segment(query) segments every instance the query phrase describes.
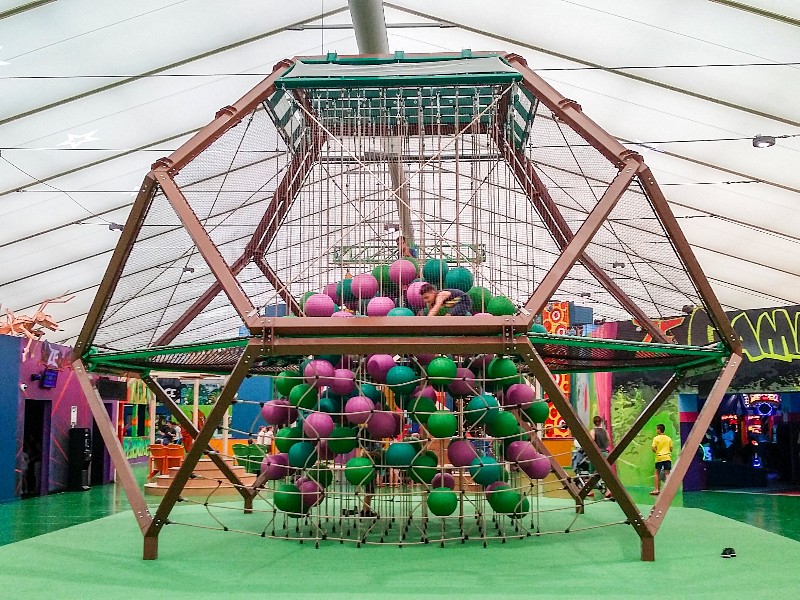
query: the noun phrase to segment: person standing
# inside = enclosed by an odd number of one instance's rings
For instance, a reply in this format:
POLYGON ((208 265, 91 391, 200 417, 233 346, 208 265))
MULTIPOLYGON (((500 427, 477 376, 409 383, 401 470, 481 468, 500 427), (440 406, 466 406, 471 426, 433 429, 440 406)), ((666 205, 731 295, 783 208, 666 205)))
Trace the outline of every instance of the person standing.
MULTIPOLYGON (((589 435, 596 443, 604 457, 607 457, 609 453, 610 441, 610 437, 603 424, 602 416, 596 415, 593 420, 594 428, 589 431, 589 435)), ((611 492, 607 490, 604 497, 607 499, 613 498, 611 492)))
POLYGON ((665 426, 662 424, 657 424, 657 433, 652 442, 652 449, 655 455, 654 490, 650 492, 651 496, 660 494, 661 476, 663 472, 664 480, 669 476, 671 469, 671 458, 673 447, 672 438, 665 434, 665 426))

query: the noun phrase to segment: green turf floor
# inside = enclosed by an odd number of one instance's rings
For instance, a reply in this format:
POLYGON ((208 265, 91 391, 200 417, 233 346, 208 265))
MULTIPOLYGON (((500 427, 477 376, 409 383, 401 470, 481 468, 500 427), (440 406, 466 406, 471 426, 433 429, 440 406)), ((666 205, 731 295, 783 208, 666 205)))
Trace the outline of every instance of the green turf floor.
MULTIPOLYGON (((176 525, 167 525, 160 538, 160 558, 155 561, 141 561, 141 536, 129 511, 0 547, 0 597, 9 599, 58 598, 248 598, 467 598, 677 598, 730 599, 739 581, 746 588, 754 573, 772 598, 796 598, 800 589, 800 576, 791 558, 800 556, 799 542, 703 510, 677 507, 671 509, 656 540, 657 562, 640 562, 638 538, 627 525, 602 526, 619 519, 620 509, 612 503, 596 503, 580 519, 580 525, 595 529, 490 543, 486 549, 479 543, 413 546, 356 546, 328 541, 315 550, 314 545, 176 525), (725 546, 735 547, 738 557, 725 560, 718 555, 725 546)), ((239 510, 225 510, 222 518, 228 527, 258 530, 266 519, 263 514, 243 515, 239 510)), ((202 506, 178 506, 174 520, 213 524, 202 506)), ((554 525, 570 516, 565 511, 553 513, 554 525)), ((547 499, 542 506, 556 507, 565 503, 547 499)))

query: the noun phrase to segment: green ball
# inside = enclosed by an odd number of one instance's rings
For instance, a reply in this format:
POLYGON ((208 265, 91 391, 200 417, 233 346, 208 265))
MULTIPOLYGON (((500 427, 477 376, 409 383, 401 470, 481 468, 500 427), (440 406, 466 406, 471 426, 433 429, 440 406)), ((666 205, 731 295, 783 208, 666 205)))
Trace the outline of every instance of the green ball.
POLYGON ((426 424, 431 415, 436 412, 436 407, 435 402, 426 396, 417 396, 410 401, 407 410, 409 411, 411 418, 420 424, 426 424))
POLYGON ((345 477, 350 484, 357 487, 369 484, 376 475, 373 461, 367 457, 356 457, 349 459, 345 465, 345 477))
POLYGON ((516 364, 510 358, 495 358, 489 364, 487 368, 487 377, 492 380, 495 386, 505 388, 515 383, 519 382, 518 372, 516 364))
POLYGON ((411 479, 419 483, 429 484, 433 479, 437 472, 436 468, 438 464, 438 460, 434 452, 427 452, 418 456, 413 459, 409 470, 409 475, 411 479))
POLYGON ((387 316, 415 316, 415 313, 410 309, 406 307, 397 307, 392 309, 388 312, 387 316))
POLYGON ((336 455, 346 454, 357 448, 357 434, 355 430, 351 428, 342 426, 338 426, 333 429, 328 440, 328 448, 336 455))
POLYGON ((489 503, 495 512, 508 514, 518 512, 522 507, 522 495, 517 491, 503 486, 499 486, 489 494, 490 498, 489 503))
POLYGON ((303 309, 306 302, 311 296, 315 294, 315 292, 313 291, 308 291, 303 294, 303 295, 299 301, 299 304, 302 310, 303 309))
POLYGON ((273 500, 275 505, 278 509, 291 514, 299 514, 303 513, 301 495, 299 489, 293 484, 281 484, 274 493, 273 500))
POLYGON ((436 438, 449 438, 455 435, 458 425, 456 415, 449 411, 445 410, 440 410, 430 415, 427 422, 427 428, 430 434, 436 438))
POLYGON ((317 389, 308 384, 297 384, 291 391, 289 395, 289 400, 292 405, 299 408, 312 409, 317 405, 318 397, 317 389))
POLYGON ((456 493, 448 488, 444 487, 435 488, 429 493, 427 501, 427 507, 433 515, 445 517, 453 514, 458 506, 458 497, 456 493))
POLYGON ((353 293, 351 288, 352 284, 352 278, 347 278, 337 283, 336 294, 338 299, 340 303, 356 299, 356 297, 353 293))
POLYGON ((306 441, 301 441, 292 445, 288 452, 289 466, 296 468, 306 468, 315 463, 317 459, 317 454, 313 443, 306 441))
POLYGON ((521 426, 517 426, 516 432, 507 437, 503 438, 503 445, 506 450, 509 445, 515 441, 528 440, 529 438, 527 433, 521 426))
POLYGON ((446 386, 454 381, 457 373, 457 365, 453 360, 447 357, 440 356, 433 359, 426 367, 426 372, 431 384, 438 387, 446 386))
POLYGON ((318 463, 307 471, 308 478, 319 483, 319 485, 325 488, 329 487, 333 481, 333 473, 331 469, 320 463, 318 463))
POLYGON ((298 384, 302 383, 303 379, 299 373, 292 371, 284 370, 274 379, 275 387, 281 396, 288 396, 293 388, 298 384))
POLYGON ((385 461, 388 466, 400 468, 408 468, 416 455, 417 451, 413 444, 404 442, 391 443, 385 453, 385 461))
POLYGON ((506 483, 496 485, 491 491, 486 491, 485 495, 488 503, 493 510, 497 511, 497 494, 502 491, 506 491, 510 490, 510 485, 506 483))
POLYGON ((487 312, 488 312, 495 316, 515 315, 517 311, 516 305, 508 298, 504 296, 495 296, 488 301, 487 308, 487 312))
POLYGON ((489 394, 480 394, 472 398, 467 405, 464 416, 466 420, 470 425, 480 424, 485 424, 491 421, 499 412, 499 403, 495 397, 489 394))
POLYGON ((326 413, 331 414, 337 413, 341 412, 341 400, 339 397, 326 395, 319 399, 319 410, 326 413))
POLYGON ((534 323, 531 327, 529 331, 533 333, 540 334, 546 334, 548 333, 547 329, 543 324, 539 323, 534 323))
POLYGON ((380 264, 373 268, 372 274, 378 281, 380 289, 384 290, 388 288, 393 288, 395 284, 392 281, 389 274, 390 272, 390 266, 387 264, 380 264))
POLYGON ((487 429, 490 435, 497 438, 505 438, 508 436, 512 436, 518 433, 519 426, 515 417, 511 412, 501 411, 489 421, 487 425, 487 429))
POLYGON ((407 366, 401 365, 391 367, 386 376, 386 383, 393 391, 396 395, 406 396, 412 392, 416 388, 419 377, 413 369, 407 366))
POLYGON ((545 401, 539 401, 533 403, 523 411, 528 418, 534 423, 538 423, 540 424, 545 423, 550 414, 550 405, 545 401))
POLYGON ((449 268, 446 260, 434 259, 429 259, 424 264, 422 273, 423 279, 438 288, 441 288, 449 268))
POLYGON ((288 453, 292 446, 299 442, 303 435, 302 430, 298 427, 284 427, 276 433, 274 440, 276 448, 282 453, 288 453))
POLYGON ((364 384, 360 384, 360 393, 358 384, 356 387, 356 392, 352 395, 361 395, 370 398, 374 403, 383 402, 383 397, 382 393, 379 388, 374 385, 366 383, 362 383, 364 384))
POLYGON ((473 287, 474 281, 473 275, 467 268, 459 266, 448 270, 445 277, 445 287, 449 289, 458 289, 467 292, 473 287))
POLYGON ((473 312, 487 312, 488 304, 492 297, 491 291, 485 287, 479 286, 472 286, 467 293, 471 299, 473 308, 473 312))
POLYGON ((480 485, 486 486, 502 479, 503 475, 503 468, 494 458, 487 456, 473 458, 469 468, 469 472, 473 480, 480 485))

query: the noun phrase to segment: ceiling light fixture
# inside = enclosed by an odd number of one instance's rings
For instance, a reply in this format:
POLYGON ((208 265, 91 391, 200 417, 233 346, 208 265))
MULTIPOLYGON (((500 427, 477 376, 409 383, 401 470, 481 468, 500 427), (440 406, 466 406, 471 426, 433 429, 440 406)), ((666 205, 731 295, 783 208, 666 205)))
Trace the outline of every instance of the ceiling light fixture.
POLYGON ((776 137, 772 136, 757 134, 759 135, 754 136, 752 140, 753 147, 758 148, 765 148, 773 146, 776 142, 776 137))

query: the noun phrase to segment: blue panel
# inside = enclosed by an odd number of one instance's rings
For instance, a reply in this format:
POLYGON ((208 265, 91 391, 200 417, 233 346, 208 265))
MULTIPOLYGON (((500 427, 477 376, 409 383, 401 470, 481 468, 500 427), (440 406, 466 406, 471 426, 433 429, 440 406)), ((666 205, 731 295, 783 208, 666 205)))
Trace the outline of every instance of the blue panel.
POLYGON ((272 378, 264 376, 252 376, 244 380, 238 391, 238 402, 233 405, 230 425, 232 429, 241 431, 231 431, 231 438, 247 439, 247 433, 240 432, 251 432, 255 435, 261 425, 267 425, 260 414, 260 405, 254 403, 263 403, 271 398, 272 378))
POLYGON ((18 435, 17 428, 19 405, 19 384, 20 338, 0 335, 0 392, 0 502, 6 502, 15 499, 16 476, 15 472, 18 435))
POLYGON ((569 304, 569 322, 571 326, 593 324, 594 320, 593 313, 593 308, 575 305, 572 301, 569 304))

